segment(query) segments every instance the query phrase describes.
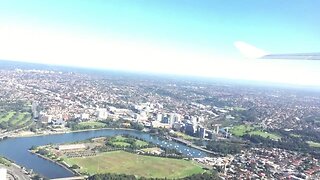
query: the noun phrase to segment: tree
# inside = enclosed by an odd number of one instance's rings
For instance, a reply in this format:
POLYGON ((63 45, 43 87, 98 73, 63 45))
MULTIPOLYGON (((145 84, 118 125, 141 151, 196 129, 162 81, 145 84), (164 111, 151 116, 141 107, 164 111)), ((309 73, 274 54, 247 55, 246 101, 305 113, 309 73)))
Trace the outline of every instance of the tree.
POLYGON ((133 129, 140 130, 140 131, 144 129, 144 126, 140 124, 135 122, 131 122, 131 126, 133 129))
POLYGON ((34 126, 30 127, 30 129, 31 132, 36 132, 37 130, 38 129, 34 126))
POLYGON ((48 155, 49 153, 49 151, 45 149, 40 149, 36 152, 39 153, 41 155, 48 155))
POLYGON ((212 172, 214 173, 210 173, 198 174, 192 175, 188 177, 182 178, 182 180, 218 180, 222 179, 216 174, 218 173, 212 172))
POLYGON ((241 149, 242 149, 240 145, 234 143, 224 142, 215 141, 211 141, 210 143, 209 141, 206 147, 208 148, 206 149, 212 150, 212 151, 224 154, 233 154, 240 153, 241 149))
POLYGON ((80 169, 80 166, 79 166, 75 164, 70 167, 73 169, 80 169))
POLYGON ((117 179, 126 180, 136 180, 137 178, 133 175, 118 174, 114 174, 109 173, 105 174, 97 174, 89 177, 88 180, 119 180, 117 179))
POLYGON ((32 150, 36 150, 37 148, 37 146, 33 146, 29 149, 32 150))

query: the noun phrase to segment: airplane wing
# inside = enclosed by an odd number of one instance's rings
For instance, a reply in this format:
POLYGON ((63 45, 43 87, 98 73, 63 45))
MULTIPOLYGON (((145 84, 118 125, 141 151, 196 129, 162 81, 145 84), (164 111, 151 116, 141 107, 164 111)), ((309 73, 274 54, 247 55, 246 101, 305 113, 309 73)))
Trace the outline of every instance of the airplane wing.
POLYGON ((278 54, 272 54, 265 51, 256 47, 251 45, 244 42, 239 41, 234 43, 235 47, 246 57, 252 59, 279 59, 298 60, 320 60, 320 53, 298 53, 278 54))
POLYGON ((320 53, 296 53, 294 54, 271 54, 265 55, 259 58, 260 59, 282 59, 299 60, 320 60, 320 53))

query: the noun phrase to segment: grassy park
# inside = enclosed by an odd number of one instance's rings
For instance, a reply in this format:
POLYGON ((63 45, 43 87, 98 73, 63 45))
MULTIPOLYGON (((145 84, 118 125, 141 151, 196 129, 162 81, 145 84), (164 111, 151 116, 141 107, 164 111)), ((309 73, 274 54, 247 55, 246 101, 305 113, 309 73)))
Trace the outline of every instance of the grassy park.
POLYGON ((112 142, 113 145, 116 146, 129 147, 131 144, 124 142, 112 142))
POLYGON ((7 166, 10 166, 11 164, 11 162, 3 157, 0 156, 0 164, 7 166))
POLYGON ((147 146, 150 144, 146 142, 141 140, 136 140, 135 142, 136 146, 143 147, 147 146))
POLYGON ((137 147, 146 147, 150 144, 144 141, 132 138, 130 138, 122 136, 118 135, 120 136, 116 136, 111 139, 110 142, 111 145, 121 147, 129 147, 133 145, 135 145, 137 147))
POLYGON ((282 138, 278 135, 273 133, 266 132, 262 130, 261 130, 249 125, 237 125, 239 126, 235 126, 229 131, 234 135, 240 137, 246 134, 253 135, 257 135, 265 138, 269 138, 273 140, 278 140, 282 138))
POLYGON ((114 140, 117 141, 121 142, 127 140, 127 138, 123 136, 119 135, 117 136, 116 137, 115 135, 114 140))
POLYGON ((194 162, 181 159, 175 159, 158 157, 148 156, 139 155, 123 151, 113 151, 111 152, 107 152, 101 153, 95 156, 76 158, 64 158, 65 162, 71 166, 76 165, 80 166, 80 172, 85 173, 93 174, 102 173, 107 173, 126 174, 135 175, 139 177, 156 178, 179 178, 188 176, 204 172, 204 171, 200 165, 194 162))
POLYGON ((101 122, 95 121, 90 121, 86 122, 81 122, 77 125, 85 127, 90 126, 92 128, 102 128, 106 126, 106 124, 101 122))
POLYGON ((231 133, 236 136, 240 136, 239 137, 244 135, 253 130, 254 128, 254 127, 246 125, 237 125, 239 126, 235 126, 231 129, 230 130, 231 133))

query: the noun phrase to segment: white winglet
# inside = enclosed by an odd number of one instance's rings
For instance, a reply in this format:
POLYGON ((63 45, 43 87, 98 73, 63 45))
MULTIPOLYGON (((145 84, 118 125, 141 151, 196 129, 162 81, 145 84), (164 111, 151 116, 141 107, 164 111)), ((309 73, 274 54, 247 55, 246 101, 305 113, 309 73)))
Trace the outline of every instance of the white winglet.
POLYGON ((267 55, 269 54, 265 51, 257 48, 256 47, 246 43, 244 42, 238 41, 234 43, 234 45, 245 57, 255 59, 260 58, 267 55))

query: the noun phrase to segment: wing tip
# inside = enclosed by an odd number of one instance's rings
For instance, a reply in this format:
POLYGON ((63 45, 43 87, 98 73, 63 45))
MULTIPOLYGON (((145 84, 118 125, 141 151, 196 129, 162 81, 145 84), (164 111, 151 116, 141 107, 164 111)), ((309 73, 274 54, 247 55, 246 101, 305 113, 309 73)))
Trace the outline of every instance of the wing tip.
POLYGON ((268 54, 267 52, 254 46, 242 41, 236 41, 235 40, 234 45, 238 50, 241 54, 248 58, 253 59, 257 59, 262 58, 268 54))

